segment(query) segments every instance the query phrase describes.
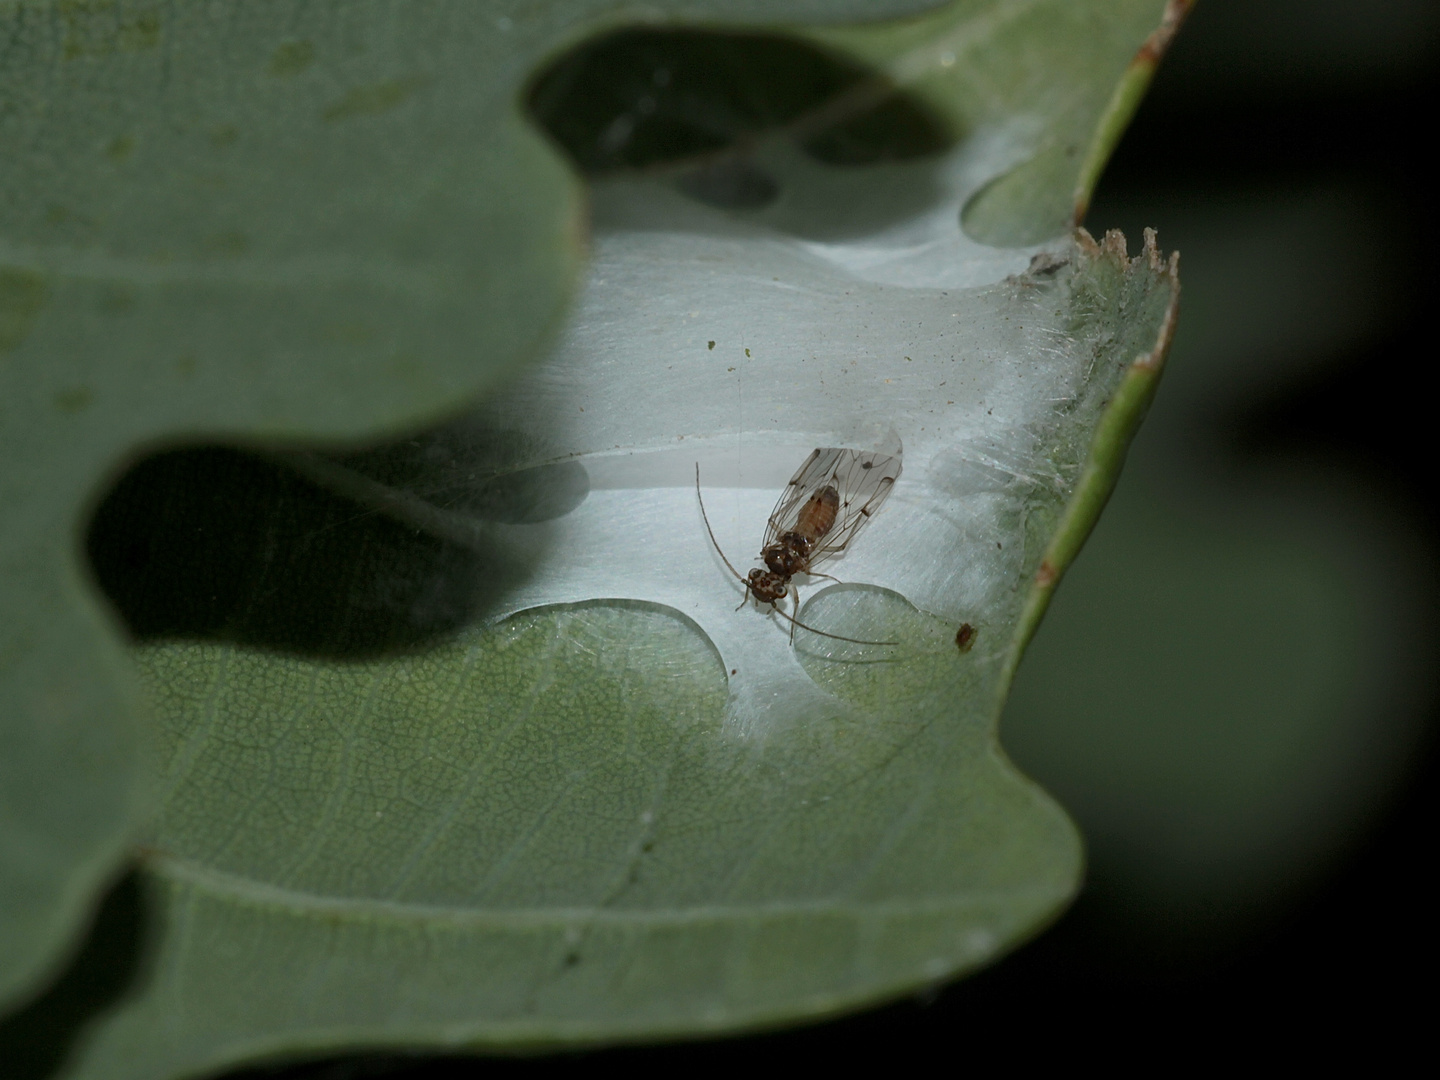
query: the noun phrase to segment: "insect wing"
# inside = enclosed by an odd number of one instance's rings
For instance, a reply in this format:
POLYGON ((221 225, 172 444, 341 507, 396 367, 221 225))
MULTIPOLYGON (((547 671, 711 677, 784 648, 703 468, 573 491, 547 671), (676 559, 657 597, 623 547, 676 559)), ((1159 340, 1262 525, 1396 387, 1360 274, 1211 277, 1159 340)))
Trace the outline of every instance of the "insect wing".
POLYGON ((762 546, 766 547, 778 539, 780 535, 795 528, 800 511, 812 495, 823 489, 833 470, 836 455, 843 454, 843 450, 817 448, 795 472, 776 504, 769 518, 762 546))
POLYGON ((762 546, 767 546, 796 527, 801 510, 812 496, 833 485, 841 498, 835 523, 811 558, 811 565, 841 551, 888 494, 901 470, 901 458, 844 448, 817 448, 795 473, 772 512, 762 546))
POLYGON ((843 551, 862 527, 867 523, 888 496, 901 472, 901 458, 860 451, 846 450, 839 452, 846 456, 837 463, 833 479, 840 496, 840 506, 835 525, 824 538, 822 544, 811 556, 810 563, 812 567, 843 551))

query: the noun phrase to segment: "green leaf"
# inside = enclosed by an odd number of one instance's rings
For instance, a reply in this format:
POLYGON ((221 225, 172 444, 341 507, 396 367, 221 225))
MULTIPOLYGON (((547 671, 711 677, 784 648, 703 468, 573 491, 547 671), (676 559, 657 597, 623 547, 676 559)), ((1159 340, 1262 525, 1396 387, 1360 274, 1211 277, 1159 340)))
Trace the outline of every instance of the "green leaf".
MULTIPOLYGON (((5 414, 4 451, 27 468, 8 473, 7 521, 40 522, 4 544, 60 584, 31 597, 7 569, 5 599, 56 638, 34 654, 93 699, 69 706, 73 724, 122 744, 99 783, 72 767, 76 751, 21 747, 8 761, 73 809, 76 837, 13 923, 24 943, 44 910, 49 934, 14 963, 14 987, 33 986, 152 798, 143 862, 154 911, 152 954, 125 1000, 99 1019, 73 1064, 79 1075, 175 1075, 257 1056, 371 1042, 494 1045, 715 1030, 833 1011, 965 971, 1036 930, 1073 892, 1080 850, 1065 816, 997 754, 993 726, 1013 668, 1053 585, 1099 511, 1154 382, 1173 320, 1176 280, 1152 247, 1130 262, 1121 240, 1063 236, 1080 172, 1059 172, 997 213, 1049 245, 1004 251, 958 229, 963 206, 1059 139, 1088 136, 1160 11, 1155 1, 1111 7, 1079 41, 1055 3, 960 3, 908 22, 812 32, 793 40, 830 58, 844 108, 742 109, 718 150, 593 182, 592 265, 567 327, 544 353, 574 265, 575 183, 518 112, 522 80, 590 19, 451 21, 382 3, 309 8, 303 34, 284 3, 254 8, 222 34, 198 12, 158 31, 162 56, 108 8, 45 9, 25 71, 82 63, 43 131, 37 104, 21 120, 57 146, 23 163, 19 189, 41 191, 57 161, 92 185, 52 220, 7 210, 1 375, 37 405, 5 414), (314 639, 262 619, 224 643, 159 643, 138 652, 157 730, 153 789, 116 662, 115 633, 74 569, 73 529, 100 476, 142 442, 188 434, 374 436, 490 389, 476 410, 426 439, 454 442, 478 487, 458 506, 402 466, 402 449, 280 456, 301 477, 474 553, 461 628, 411 655, 355 654, 330 624, 314 639), (837 642, 733 608, 739 591, 709 549, 692 486, 699 460, 719 543, 743 564, 777 490, 816 444, 899 450, 906 469, 892 499, 832 571, 849 583, 810 595, 801 617, 824 632, 899 646, 837 642), (96 147, 104 96, 131 103, 102 168, 78 164, 96 147), (498 391, 499 376, 538 356, 529 373, 498 391), (973 650, 955 648, 962 622, 979 629, 973 650)), ((371 583, 427 576, 394 541, 371 583)), ((32 743, 44 712, 6 706, 32 743)), ((545 79, 530 85, 540 121, 565 142, 542 102, 545 79)), ((37 801, 15 803, 47 827, 59 818, 37 801)))
POLYGON ((974 699, 990 689, 948 640, 954 632, 896 604, 891 631, 931 640, 932 651, 864 673, 842 671, 819 681, 835 694, 821 715, 806 711, 748 733, 727 705, 727 677, 713 644, 692 621, 659 606, 615 601, 533 609, 416 658, 356 666, 276 659, 227 647, 159 646, 142 660, 166 714, 174 787, 158 826, 151 869, 163 892, 162 979, 92 1052, 96 1061, 129 1061, 137 1075, 176 1063, 211 1066, 236 1052, 386 1041, 527 1041, 705 1030, 826 1011, 848 1001, 942 977, 980 962, 1047 913, 1071 889, 1078 853, 1068 822, 1036 789, 993 761, 988 724, 954 722, 954 695, 974 699), (173 1029, 173 991, 190 986, 183 1026, 173 1029))
MULTIPOLYGON (((1062 812, 997 754, 993 724, 1021 642, 1066 553, 1089 523, 1155 372, 1174 299, 1174 281, 1152 252, 1132 262, 1081 237, 1065 264, 965 293, 924 290, 938 310, 963 317, 971 344, 1024 325, 1037 342, 1061 342, 1046 364, 1000 350, 970 358, 961 421, 916 427, 906 460, 923 459, 836 568, 850 583, 818 592, 802 610, 811 626, 896 647, 838 642, 801 632, 792 650, 784 628, 733 606, 737 593, 708 547, 692 486, 695 455, 714 467, 709 505, 724 538, 736 504, 753 529, 774 493, 763 463, 799 436, 759 433, 677 442, 667 433, 621 454, 579 453, 592 489, 570 512, 536 523, 474 519, 477 536, 535 554, 527 572, 502 585, 483 622, 415 655, 356 661, 292 658, 232 644, 154 644, 138 655, 163 728, 164 799, 145 857, 158 917, 149 978, 86 1046, 80 1075, 170 1075, 266 1054, 366 1044, 528 1044, 720 1030, 829 1012, 966 971, 1031 933, 1070 897, 1080 868, 1077 838, 1062 812), (742 440, 761 487, 722 477, 742 440), (984 401, 1034 412, 990 423, 984 401), (973 649, 955 647, 961 620, 979 629, 973 649)), ((585 380, 584 356, 564 349, 490 408, 543 420, 548 388, 619 394, 615 366, 585 380)), ((920 383, 919 412, 962 361, 933 361, 924 376, 906 354, 866 358, 920 383)), ((813 356, 804 367, 753 360, 748 380, 845 378, 813 356)), ((674 280, 678 267, 650 256, 633 264, 674 280)), ((696 415, 729 407, 718 393, 691 404, 696 415)), ((696 340, 716 378, 732 366, 696 340)), ((629 364, 632 381, 654 377, 650 359, 629 364)), ((915 420, 898 394, 886 415, 915 420)), ((615 272, 600 240, 596 274, 615 272)))
POLYGON ((519 52, 488 24, 457 35, 392 3, 246 4, 237 9, 82 3, 7 4, 0 70, 6 199, 0 212, 0 511, 0 601, 7 614, 0 636, 0 787, 6 802, 0 852, 0 996, 18 991, 44 973, 123 853, 148 802, 136 720, 116 627, 84 579, 75 536, 105 475, 143 443, 204 433, 255 436, 353 436, 412 423, 458 404, 532 355, 563 309, 579 259, 578 186, 524 118, 512 92, 540 45, 519 52))

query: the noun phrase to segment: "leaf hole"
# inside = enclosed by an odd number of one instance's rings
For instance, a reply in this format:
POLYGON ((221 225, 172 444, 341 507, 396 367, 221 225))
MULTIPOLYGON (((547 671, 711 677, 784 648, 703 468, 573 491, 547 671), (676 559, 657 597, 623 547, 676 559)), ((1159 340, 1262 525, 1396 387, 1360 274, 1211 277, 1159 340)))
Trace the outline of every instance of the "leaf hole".
POLYGON ((344 452, 263 452, 220 446, 176 448, 147 457, 121 476, 93 513, 85 541, 94 577, 135 638, 223 640, 312 657, 359 658, 420 649, 481 618, 511 587, 526 580, 549 546, 545 523, 572 511, 589 494, 588 474, 578 462, 533 462, 540 451, 520 436, 474 428, 461 422, 371 448, 344 452))
POLYGON ((679 187, 700 201, 736 209, 764 206, 779 194, 778 181, 747 159, 747 151, 765 136, 782 132, 815 162, 842 167, 906 161, 939 154, 954 143, 953 133, 924 104, 879 73, 845 55, 791 36, 691 28, 635 27, 611 32, 576 46, 540 73, 529 89, 526 103, 539 124, 557 141, 584 175, 595 177, 619 171, 687 166, 679 187))

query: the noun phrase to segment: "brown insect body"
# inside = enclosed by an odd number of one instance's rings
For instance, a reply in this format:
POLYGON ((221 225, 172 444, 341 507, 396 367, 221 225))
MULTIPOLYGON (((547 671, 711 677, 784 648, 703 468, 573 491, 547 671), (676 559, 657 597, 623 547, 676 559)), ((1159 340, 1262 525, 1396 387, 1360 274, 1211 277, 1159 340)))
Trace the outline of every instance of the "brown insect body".
POLYGON ((810 558, 817 541, 821 540, 833 527, 840 505, 839 492, 833 484, 809 498, 799 512, 794 528, 783 532, 778 539, 764 547, 760 556, 768 568, 768 572, 757 568, 750 571, 748 581, 752 592, 762 601, 773 602, 785 596, 790 579, 797 574, 810 572, 810 558))
MULTIPOLYGON (((758 602, 767 603, 795 625, 804 625, 778 609, 777 602, 787 596, 791 579, 798 574, 812 574, 814 563, 840 552, 888 494, 900 472, 900 458, 836 448, 816 449, 792 478, 770 518, 760 557, 767 569, 754 568, 743 578, 726 560, 726 564, 758 602)), ((808 628, 822 636, 839 637, 808 628)), ((860 642, 868 644, 894 644, 886 642, 860 642)), ((697 466, 697 496, 700 485, 697 466)))

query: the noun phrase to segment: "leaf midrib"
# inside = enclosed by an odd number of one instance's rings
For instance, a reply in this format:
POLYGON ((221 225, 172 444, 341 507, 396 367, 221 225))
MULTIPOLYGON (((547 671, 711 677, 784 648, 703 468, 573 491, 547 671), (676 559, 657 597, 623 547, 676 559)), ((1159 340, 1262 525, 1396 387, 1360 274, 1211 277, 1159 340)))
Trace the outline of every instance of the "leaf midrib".
POLYGON ((923 897, 900 901, 864 902, 838 897, 736 904, 705 904, 676 909, 616 909, 604 907, 474 908, 407 903, 379 899, 326 896, 264 883, 239 875, 206 867, 192 861, 152 850, 144 853, 142 866, 158 876, 236 902, 326 916, 327 920, 344 915, 374 922, 377 916, 400 922, 471 924, 495 923, 496 929, 578 924, 645 925, 669 926, 751 919, 768 915, 821 914, 877 917, 908 916, 1031 899, 1048 902, 1055 897, 1055 887, 976 891, 961 898, 923 897))

